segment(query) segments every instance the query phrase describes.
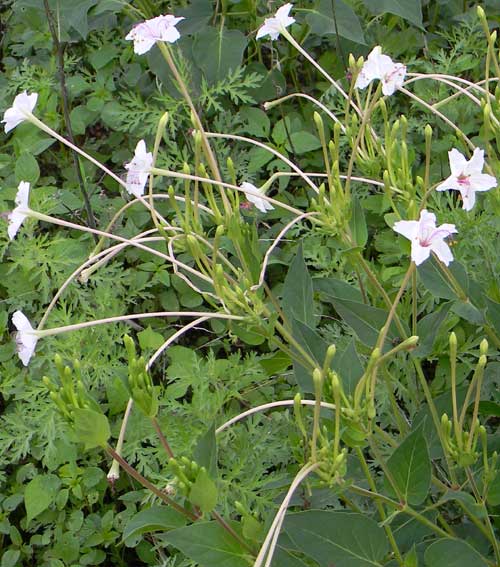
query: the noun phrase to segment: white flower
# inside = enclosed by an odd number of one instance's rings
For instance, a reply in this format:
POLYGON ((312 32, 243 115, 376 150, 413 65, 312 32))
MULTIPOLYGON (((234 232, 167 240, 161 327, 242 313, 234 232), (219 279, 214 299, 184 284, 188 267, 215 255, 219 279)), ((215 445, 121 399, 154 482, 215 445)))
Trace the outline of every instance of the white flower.
POLYGON ((491 175, 481 173, 484 166, 484 151, 476 147, 469 162, 457 149, 452 149, 448 154, 450 163, 451 175, 436 188, 437 191, 443 191, 451 189, 460 191, 463 202, 463 209, 468 211, 473 208, 476 199, 475 192, 487 191, 497 186, 497 181, 495 177, 491 175))
POLYGON ((379 79, 382 83, 382 91, 384 95, 392 95, 396 89, 402 86, 406 72, 406 66, 400 63, 394 63, 389 56, 382 54, 380 46, 376 46, 368 56, 356 80, 355 87, 361 89, 365 89, 372 80, 379 79))
POLYGON ((265 213, 270 210, 273 210, 274 208, 268 201, 258 196, 265 194, 261 190, 252 184, 247 182, 243 182, 240 187, 244 192, 249 202, 253 203, 261 212, 265 213))
POLYGON ((30 117, 36 105, 38 94, 34 93, 28 95, 26 90, 15 97, 13 105, 5 111, 2 123, 5 123, 5 132, 7 133, 21 123, 30 117))
POLYGON ((9 223, 8 230, 8 235, 11 240, 14 238, 24 220, 29 216, 30 210, 28 204, 29 198, 30 184, 29 182, 21 181, 18 187, 18 191, 15 198, 16 208, 9 214, 8 219, 9 223))
POLYGON ((19 357, 26 367, 35 350, 38 339, 37 331, 35 331, 27 318, 22 312, 18 310, 12 315, 12 321, 17 330, 16 336, 17 352, 19 357))
POLYGON ((137 197, 144 195, 144 190, 149 174, 151 168, 153 164, 153 157, 151 152, 147 152, 144 140, 140 140, 136 147, 134 157, 125 167, 128 171, 126 178, 126 188, 129 193, 137 197))
POLYGON ((125 39, 134 41, 134 53, 141 55, 149 51, 157 41, 162 41, 170 43, 174 43, 180 38, 180 34, 176 28, 177 23, 184 19, 183 17, 175 17, 172 15, 162 15, 145 21, 135 26, 128 34, 125 39))
POLYGON ((448 245, 443 239, 457 232, 456 228, 454 224, 446 224, 436 227, 436 216, 424 209, 422 210, 418 221, 413 220, 409 221, 399 221, 394 224, 393 229, 398 233, 411 240, 411 258, 417 266, 424 262, 430 256, 431 250, 447 266, 454 258, 448 245))
POLYGON ((269 35, 272 41, 278 39, 280 33, 287 27, 294 23, 296 20, 288 15, 293 6, 290 2, 280 7, 277 11, 274 17, 266 18, 263 25, 259 29, 257 32, 256 39, 259 39, 267 35, 269 35))

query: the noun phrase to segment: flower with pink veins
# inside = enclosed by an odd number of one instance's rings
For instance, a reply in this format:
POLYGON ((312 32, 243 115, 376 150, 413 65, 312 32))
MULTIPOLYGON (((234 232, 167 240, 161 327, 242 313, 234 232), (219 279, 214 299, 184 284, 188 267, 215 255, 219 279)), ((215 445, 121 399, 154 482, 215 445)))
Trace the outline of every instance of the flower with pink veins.
POLYGON ((355 83, 355 88, 363 89, 367 87, 373 80, 377 79, 382 82, 382 91, 384 95, 390 96, 403 84, 406 72, 406 66, 400 63, 394 63, 389 56, 382 54, 381 47, 377 45, 370 53, 367 59, 364 63, 355 83))
POLYGON ((482 173, 484 165, 484 150, 477 148, 474 151, 471 159, 467 161, 465 157, 456 149, 454 148, 448 152, 451 174, 448 178, 436 187, 436 191, 444 191, 450 189, 459 191, 462 197, 463 203, 463 209, 468 211, 472 209, 475 203, 476 198, 475 193, 489 190, 497 186, 497 181, 495 177, 491 175, 482 173))
POLYGON ((443 240, 457 231, 455 225, 446 223, 436 227, 436 215, 424 209, 421 212, 419 220, 401 221, 396 222, 393 227, 395 231, 411 241, 411 259, 417 266, 421 264, 434 252, 439 259, 447 266, 454 259, 448 244, 443 240))
POLYGON ((269 34, 271 40, 277 40, 281 32, 287 27, 294 23, 296 20, 288 15, 293 6, 290 2, 280 7, 276 12, 275 16, 270 18, 266 18, 263 25, 259 29, 256 35, 256 39, 259 39, 269 34))
POLYGON ((171 15, 160 15, 160 16, 147 20, 136 25, 127 35, 125 39, 134 41, 134 53, 141 55, 149 51, 157 41, 162 41, 170 43, 174 43, 180 38, 180 34, 175 26, 185 18, 171 15))

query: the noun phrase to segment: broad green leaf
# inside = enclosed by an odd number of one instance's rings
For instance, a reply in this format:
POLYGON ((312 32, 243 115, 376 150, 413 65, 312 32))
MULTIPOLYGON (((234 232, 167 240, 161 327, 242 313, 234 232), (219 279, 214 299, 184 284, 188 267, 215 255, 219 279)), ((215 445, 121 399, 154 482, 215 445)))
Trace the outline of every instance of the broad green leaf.
MULTIPOLYGON (((313 359, 318 367, 322 366, 328 345, 320 335, 314 330, 299 321, 293 320, 292 333, 294 338, 301 346, 313 359)), ((294 360, 294 372, 297 383, 303 392, 314 392, 311 373, 304 367, 294 360)))
POLYGON ((231 326, 231 331, 246 344, 254 346, 260 345, 264 343, 267 337, 261 334, 257 328, 253 327, 249 325, 242 325, 232 321, 231 326))
POLYGON ((500 333, 500 304, 492 300, 488 297, 486 297, 487 311, 487 317, 497 333, 500 333))
POLYGON ((351 230, 356 246, 365 247, 368 237, 368 232, 364 212, 359 199, 357 197, 353 197, 352 201, 350 225, 351 230))
MULTIPOLYGON (((407 436, 387 461, 387 467, 391 474, 393 480, 400 493, 406 502, 413 506, 421 504, 427 496, 430 487, 431 477, 431 464, 427 445, 423 433, 423 428, 418 428, 407 436)), ((385 478, 387 489, 394 493, 387 477, 385 478)))
POLYGON ((452 305, 452 302, 447 302, 435 311, 427 315, 418 321, 417 326, 417 334, 419 337, 419 343, 417 348, 411 353, 415 356, 420 357, 428 356, 431 353, 440 328, 446 317, 452 305))
POLYGON ((85 445, 85 450, 97 447, 102 447, 106 446, 108 440, 111 435, 109 424, 107 418, 104 414, 98 412, 90 409, 85 409, 77 408, 73 410, 75 432, 77 439, 85 445))
POLYGON ((61 483, 60 479, 56 475, 50 474, 45 475, 38 475, 30 481, 26 487, 24 494, 24 498, 28 524, 34 518, 49 507, 54 501, 61 483))
POLYGON ((323 293, 330 298, 337 299, 345 299, 353 301, 362 302, 363 298, 359 289, 341 280, 338 280, 334 278, 315 278, 313 281, 315 291, 323 293))
MULTIPOLYGON (((418 267, 417 272, 420 279, 425 287, 436 297, 447 299, 458 299, 457 294, 446 277, 437 260, 433 256, 418 267)), ((464 267, 456 261, 453 261, 448 268, 466 294, 468 287, 468 279, 464 267)))
POLYGON ((310 510, 287 515, 284 524, 284 530, 298 550, 311 557, 322 566, 336 565, 334 567, 369 567, 380 566, 384 557, 389 550, 389 546, 383 528, 379 527, 376 522, 367 516, 355 513, 317 510, 310 510))
POLYGON ((311 277, 303 258, 302 243, 298 248, 297 253, 289 269, 284 282, 282 303, 284 311, 289 318, 302 322, 312 328, 316 326, 314 314, 313 289, 311 277))
POLYGON ((265 138, 269 136, 270 130, 270 120, 267 114, 259 108, 253 107, 242 107, 239 112, 239 117, 243 120, 244 124, 239 131, 257 137, 265 138))
MULTIPOLYGON (((402 513, 395 516, 390 524, 397 544, 402 553, 411 550, 415 543, 423 541, 434 534, 432 528, 412 517, 402 513)), ((434 510, 423 513, 425 518, 430 521, 431 526, 436 523, 437 512, 434 510)))
POLYGON ((178 28, 182 36, 195 33, 206 28, 208 23, 214 12, 214 6, 212 0, 191 0, 188 6, 176 9, 175 15, 184 17, 186 19, 178 23, 178 28))
POLYGON ((472 495, 468 493, 459 491, 449 490, 442 496, 441 496, 440 500, 444 502, 452 500, 458 501, 462 503, 472 516, 476 518, 483 519, 487 516, 488 512, 484 504, 478 503, 472 495))
MULTIPOLYGON (((249 567, 251 561, 246 551, 216 522, 199 522, 171 531, 161 538, 164 543, 168 543, 181 551, 190 559, 202 567, 249 567)), ((229 522, 232 528, 238 530, 238 524, 234 522, 229 522)))
POLYGON ((24 151, 23 151, 17 159, 15 165, 15 174, 16 182, 26 181, 29 182, 33 185, 37 182, 40 176, 40 170, 37 161, 34 156, 24 151))
POLYGON ((453 303, 452 310, 455 313, 465 320, 476 325, 480 325, 484 324, 484 316, 482 312, 469 301, 458 300, 453 303))
POLYGON ((423 29, 422 20, 422 9, 420 0, 363 0, 363 4, 375 15, 383 14, 387 12, 398 16, 423 29))
POLYGON ((189 499, 193 505, 197 507, 205 514, 211 512, 217 504, 218 494, 217 488, 215 482, 211 479, 204 466, 199 471, 189 493, 189 499))
POLYGON ((317 8, 303 11, 309 12, 305 18, 313 33, 320 35, 338 34, 340 36, 360 44, 365 44, 365 40, 359 19, 351 7, 342 0, 321 0, 317 8))
POLYGON ((444 538, 435 542, 428 547, 425 553, 425 567, 487 567, 487 564, 476 550, 466 542, 456 539, 444 538))
POLYGON ((148 325, 148 327, 142 331, 138 333, 139 344, 142 349, 158 349, 165 342, 165 338, 161 334, 156 332, 148 325))
MULTIPOLYGON (((73 0, 49 0, 48 4, 52 12, 57 19, 57 27, 60 41, 67 41, 70 39, 69 32, 72 30, 77 33, 82 39, 86 39, 89 29, 88 14, 89 10, 99 2, 99 0, 79 0, 76 2, 73 0)), ((16 8, 26 7, 38 9, 46 19, 43 0, 16 0, 16 8)))
POLYGON ((487 503, 491 506, 500 506, 500 474, 497 474, 490 485, 487 496, 487 503))
MULTIPOLYGON (((332 299, 332 303, 335 309, 345 322, 354 330, 361 342, 368 346, 373 347, 376 343, 381 329, 387 320, 388 312, 382 309, 373 307, 363 303, 342 299, 332 299)), ((388 340, 385 344, 388 349, 389 341, 399 336, 395 328, 394 322, 392 323, 387 334, 388 340)))
MULTIPOLYGON (((360 291, 353 286, 339 280, 332 278, 326 278, 326 279, 314 280, 314 288, 318 291, 322 292, 325 296, 324 300, 332 304, 337 312, 342 318, 356 333, 361 342, 369 346, 374 346, 377 340, 381 327, 385 324, 388 314, 386 310, 373 307, 362 302, 362 297, 360 291)), ((394 321, 389 328, 388 339, 385 344, 386 349, 390 348, 390 340, 399 337, 394 321)))
POLYGON ((295 131, 290 134, 290 139, 288 139, 285 145, 286 149, 291 152, 298 155, 315 150, 321 147, 321 143, 318 137, 309 132, 305 131, 295 131))
POLYGON ((132 547, 136 546, 142 533, 157 531, 167 531, 184 526, 186 522, 183 516, 172 508, 165 506, 153 506, 150 508, 144 509, 139 512, 129 519, 123 530, 123 540, 127 546, 132 547))
POLYGON ((338 374, 344 391, 346 395, 354 394, 355 387, 363 374, 364 370, 355 347, 355 341, 353 338, 343 351, 337 352, 332 362, 332 367, 338 374))
POLYGON ((0 567, 15 567, 19 565, 18 560, 20 558, 21 552, 16 549, 8 549, 2 554, 1 560, 0 567))
POLYGON ((215 431, 215 423, 210 427, 207 431, 198 441, 197 445, 194 451, 194 459, 198 465, 205 467, 210 475, 215 479, 217 476, 217 447, 215 431))
POLYGON ((217 28, 207 27, 196 35, 193 47, 193 54, 196 64, 202 71, 207 81, 212 84, 223 79, 228 74, 230 70, 234 70, 239 67, 242 63, 244 51, 247 45, 247 38, 240 30, 229 30, 224 27, 217 28))
MULTIPOLYGON (((413 430, 417 430, 422 426, 427 445, 431 459, 442 457, 442 449, 438 434, 431 415, 428 405, 424 403, 416 414, 413 420, 413 430)), ((451 416, 452 408, 452 402, 451 393, 449 390, 433 399, 439 419, 445 413, 451 416)), ((457 402, 460 408, 464 400, 466 393, 466 387, 459 387, 457 390, 457 402)))
POLYGON ((249 91, 249 93, 256 102, 260 102, 267 101, 278 96, 280 92, 284 92, 286 86, 286 82, 284 76, 276 66, 268 68, 262 63, 255 61, 249 64, 246 68, 246 73, 257 73, 262 76, 262 81, 259 86, 249 91))

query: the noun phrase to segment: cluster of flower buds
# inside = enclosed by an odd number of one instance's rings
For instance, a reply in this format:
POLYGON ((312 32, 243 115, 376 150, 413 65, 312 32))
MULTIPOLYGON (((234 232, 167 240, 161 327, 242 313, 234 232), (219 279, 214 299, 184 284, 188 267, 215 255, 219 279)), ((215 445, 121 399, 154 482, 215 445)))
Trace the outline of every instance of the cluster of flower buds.
POLYGON ((139 409, 148 417, 152 418, 156 417, 158 410, 158 404, 157 395, 150 375, 146 368, 146 364, 145 360, 142 356, 137 359, 135 347, 133 340, 130 336, 126 335, 123 338, 128 357, 128 386, 131 397, 139 409))
POLYGON ((203 513, 209 513, 214 509, 217 502, 218 495, 216 486, 214 482, 210 477, 206 468, 191 460, 186 457, 182 457, 179 459, 171 458, 168 463, 168 466, 176 478, 176 488, 188 499, 191 504, 203 513))
POLYGON ((74 360, 72 367, 65 365, 60 355, 56 354, 54 358, 55 365, 60 379, 60 386, 46 376, 43 377, 43 382, 50 392, 50 398, 54 401, 62 416, 70 423, 74 423, 74 413, 75 409, 85 409, 95 411, 101 413, 100 407, 97 403, 88 393, 82 381, 80 364, 78 360, 74 360))

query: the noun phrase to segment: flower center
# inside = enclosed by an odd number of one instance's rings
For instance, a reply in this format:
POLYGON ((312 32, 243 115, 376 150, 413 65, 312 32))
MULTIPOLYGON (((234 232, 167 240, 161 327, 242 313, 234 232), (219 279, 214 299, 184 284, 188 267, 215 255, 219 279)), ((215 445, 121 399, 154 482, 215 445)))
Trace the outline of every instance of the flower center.
POLYGON ((464 174, 460 174, 457 178, 458 183, 462 186, 469 187, 470 185, 470 176, 464 174))

